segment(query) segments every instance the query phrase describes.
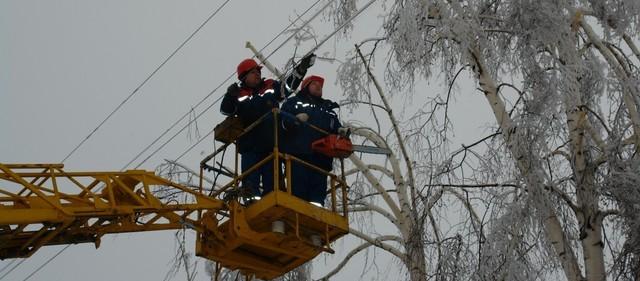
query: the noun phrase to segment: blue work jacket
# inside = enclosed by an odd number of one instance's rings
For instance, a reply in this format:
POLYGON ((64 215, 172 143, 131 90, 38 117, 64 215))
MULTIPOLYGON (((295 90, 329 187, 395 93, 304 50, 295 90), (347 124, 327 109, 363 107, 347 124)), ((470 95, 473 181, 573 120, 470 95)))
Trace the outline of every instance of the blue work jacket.
POLYGON ((282 136, 280 140, 282 151, 294 155, 300 155, 313 156, 313 159, 317 159, 315 164, 325 169, 331 170, 332 158, 313 152, 310 145, 315 141, 327 135, 307 125, 311 124, 331 134, 336 134, 341 125, 337 115, 334 109, 339 107, 335 102, 308 94, 305 89, 289 99, 282 104, 281 112, 282 136), (299 122, 294 116, 301 113, 305 113, 310 117, 306 122, 299 122))
MULTIPOLYGON (((293 74, 286 78, 284 86, 280 81, 269 79, 264 79, 259 87, 255 88, 250 88, 243 85, 240 86, 240 92, 236 97, 225 95, 222 101, 220 110, 224 114, 230 116, 237 115, 242 121, 245 128, 255 122, 264 115, 271 112, 273 108, 277 108, 283 99, 291 94, 302 80, 293 74)), ((272 116, 268 116, 254 128, 238 139, 237 144, 240 153, 251 152, 267 152, 273 150, 274 142, 274 129, 272 116)))

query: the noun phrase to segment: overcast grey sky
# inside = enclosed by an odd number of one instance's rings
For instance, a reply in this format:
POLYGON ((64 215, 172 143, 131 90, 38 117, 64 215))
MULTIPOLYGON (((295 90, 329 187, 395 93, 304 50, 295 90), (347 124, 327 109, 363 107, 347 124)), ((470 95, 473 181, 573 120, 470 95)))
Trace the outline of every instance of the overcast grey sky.
MULTIPOLYGON (((205 19, 224 1, 36 1, 0 0, 0 163, 58 163, 127 96, 205 19)), ((240 60, 253 55, 243 46, 248 39, 260 48, 315 1, 238 1, 232 1, 76 152, 65 162, 66 170, 95 171, 120 169, 170 125, 217 86, 233 71, 240 60)), ((173 231, 123 234, 104 237, 100 249, 96 250, 92 244, 74 245, 29 280, 162 280, 174 253, 173 231)), ((382 7, 374 6, 355 22, 358 27, 352 38, 329 42, 318 51, 342 58, 347 50, 362 39, 376 35, 380 27, 368 25, 367 17, 372 23, 382 7)), ((191 145, 186 134, 182 134, 140 168, 152 170, 165 158, 174 159, 191 145)), ((21 280, 62 247, 44 247, 3 280, 21 280)), ((326 77, 325 90, 326 97, 338 99, 338 88, 334 84, 337 64, 320 61, 308 74, 320 74, 326 77)), ((212 151, 211 141, 206 141, 180 161, 195 168, 204 154, 212 151)), ((216 104, 198 123, 201 134, 208 132, 221 118, 216 104)), ((292 55, 295 47, 292 40, 269 60, 279 66, 292 55)), ((321 38, 333 30, 333 24, 320 18, 311 23, 321 38)), ((354 262, 353 268, 338 276, 338 280, 352 279, 361 275, 363 260, 354 262)), ((323 263, 337 257, 320 257, 316 277, 324 267, 323 263)), ((451 110, 465 112, 474 107, 474 101, 451 110)), ((395 266, 382 258, 378 265, 383 269, 395 266)), ((305 42, 298 51, 303 53, 312 46, 313 42, 305 42)), ((222 95, 226 83, 205 105, 222 95)), ((286 37, 282 37, 266 51, 272 51, 286 37)), ((475 123, 469 126, 481 128, 482 122, 472 118, 475 123)), ((204 271, 201 267, 198 280, 206 280, 204 271)), ((343 247, 349 240, 337 243, 336 247, 343 247)), ((192 236, 188 247, 194 248, 192 236)), ((183 275, 178 275, 175 280, 184 280, 183 275)), ((464 129, 461 134, 474 134, 464 129)), ((1 261, 0 268, 9 262, 1 261)))

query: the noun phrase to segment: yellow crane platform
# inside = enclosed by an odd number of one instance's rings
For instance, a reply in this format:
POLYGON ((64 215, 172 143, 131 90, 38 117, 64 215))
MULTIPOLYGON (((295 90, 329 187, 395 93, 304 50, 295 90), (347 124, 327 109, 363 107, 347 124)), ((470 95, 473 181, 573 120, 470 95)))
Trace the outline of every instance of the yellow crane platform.
MULTIPOLYGON (((228 143, 200 162, 200 186, 184 186, 143 170, 131 170, 120 172, 67 172, 62 164, 0 164, 0 259, 29 257, 43 246, 93 242, 98 248, 103 234, 181 229, 188 228, 197 231, 196 255, 218 262, 216 266, 240 271, 248 278, 272 279, 280 276, 311 260, 323 251, 333 253, 330 244, 349 232, 347 212, 347 190, 343 168, 341 176, 330 173, 294 157, 277 151, 277 129, 273 153, 243 173, 237 173, 238 154, 236 149, 236 168, 229 183, 209 195, 203 186, 203 174, 206 163, 233 142, 228 143), (292 161, 314 169, 330 178, 328 208, 318 207, 292 195, 291 172, 292 161), (239 190, 241 181, 250 172, 272 160, 277 170, 283 164, 285 168, 284 176, 275 170, 274 180, 275 190, 249 205, 241 196, 224 196, 239 190), (179 203, 171 195, 179 194, 185 200, 179 203)), ((252 129, 253 125, 245 129, 244 133, 252 129)), ((277 110, 273 118, 277 123, 277 110)))
POLYGON ((187 227, 197 231, 196 251, 197 255, 210 259, 229 269, 242 271, 246 275, 268 280, 280 276, 313 258, 323 251, 332 252, 328 245, 348 232, 348 221, 345 213, 317 207, 284 191, 277 189, 250 206, 242 206, 239 201, 224 202, 220 199, 208 196, 198 190, 175 183, 147 171, 133 170, 122 172, 65 172, 62 164, 0 164, 0 259, 29 257, 43 246, 92 242, 99 247, 101 238, 104 234, 180 229, 187 227), (180 192, 192 198, 192 203, 179 203, 172 200, 164 201, 158 194, 180 192), (272 232, 272 224, 275 220, 285 224, 284 232, 272 232), (319 245, 310 239, 314 234, 321 238, 319 245))

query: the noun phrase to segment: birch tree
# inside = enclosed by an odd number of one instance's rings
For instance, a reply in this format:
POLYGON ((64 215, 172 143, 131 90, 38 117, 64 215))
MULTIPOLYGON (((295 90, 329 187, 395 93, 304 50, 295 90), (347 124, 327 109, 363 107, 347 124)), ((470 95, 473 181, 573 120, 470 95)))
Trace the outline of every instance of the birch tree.
MULTIPOLYGON (((345 91, 351 94, 342 106, 363 105, 369 108, 377 124, 374 126, 360 122, 347 123, 352 130, 353 141, 393 150, 382 160, 355 154, 348 157, 353 167, 344 173, 351 186, 349 208, 354 222, 361 213, 373 215, 386 221, 394 229, 374 229, 352 222, 350 233, 363 241, 347 253, 345 258, 332 270, 319 279, 325 280, 331 278, 362 252, 372 247, 377 247, 389 253, 403 264, 406 273, 409 280, 455 280, 464 276, 463 271, 473 252, 468 247, 481 227, 480 217, 465 192, 454 188, 450 185, 436 185, 445 175, 451 161, 437 161, 446 158, 441 149, 445 139, 443 135, 428 137, 421 132, 424 128, 437 129, 440 124, 433 117, 444 103, 436 99, 431 100, 426 106, 405 120, 398 119, 389 95, 372 72, 369 64, 372 53, 364 55, 360 48, 362 44, 357 44, 354 51, 354 57, 340 67, 338 76, 343 78, 340 82, 345 91), (465 218, 456 226, 444 226, 441 222, 448 212, 461 207, 465 218), (367 87, 367 82, 371 82, 371 87, 367 87)), ((376 44, 385 39, 374 39, 367 42, 376 44)))
MULTIPOLYGON (((498 0, 444 1, 386 1, 387 10, 381 23, 383 35, 379 38, 362 42, 342 66, 338 76, 350 103, 363 105, 387 115, 391 134, 375 130, 376 124, 353 124, 354 132, 370 143, 391 148, 396 152, 382 165, 372 165, 353 155, 351 162, 366 185, 352 194, 352 212, 364 211, 384 217, 397 227, 394 233, 376 236, 353 228, 351 233, 363 239, 364 244, 353 249, 344 262, 371 244, 387 251, 401 261, 410 280, 543 280, 547 279, 584 280, 632 280, 640 278, 640 163, 638 153, 640 146, 640 88, 639 75, 640 53, 637 46, 640 21, 640 2, 633 0, 603 1, 502 1, 498 0), (493 115, 493 132, 458 150, 447 147, 453 125, 447 115, 454 96, 462 103, 465 95, 482 95, 493 115), (391 107, 388 98, 411 99, 412 85, 424 79, 442 78, 452 86, 462 72, 473 76, 478 92, 457 92, 453 86, 445 93, 431 98, 423 107, 399 119, 393 114, 404 109, 391 107), (380 45, 386 46, 385 85, 381 85, 370 72, 380 45), (469 218, 454 225, 448 223, 446 213, 452 206, 465 210, 469 218), (383 88, 392 89, 385 95, 383 88)), ((341 1, 343 9, 337 9, 335 20, 346 18, 358 1, 341 1)))

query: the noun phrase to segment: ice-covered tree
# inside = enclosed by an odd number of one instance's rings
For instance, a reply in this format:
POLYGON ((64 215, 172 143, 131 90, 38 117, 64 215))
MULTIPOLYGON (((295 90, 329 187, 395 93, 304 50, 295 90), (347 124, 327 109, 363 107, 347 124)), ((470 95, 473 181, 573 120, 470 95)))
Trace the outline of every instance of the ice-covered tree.
MULTIPOLYGON (((391 133, 371 129, 357 128, 369 142, 393 148, 397 155, 380 165, 367 164, 354 156, 352 161, 364 184, 352 198, 353 211, 367 211, 386 218, 397 227, 396 233, 376 235, 355 229, 353 233, 364 239, 365 244, 354 249, 347 259, 370 244, 387 250, 401 261, 411 280, 542 280, 550 278, 572 280, 631 280, 640 278, 640 129, 640 52, 636 45, 640 32, 640 4, 637 0, 597 1, 506 1, 494 0, 448 1, 386 1, 381 37, 357 45, 365 51, 355 51, 340 69, 340 83, 350 101, 387 114, 391 133), (466 95, 483 95, 489 108, 493 113, 494 132, 457 151, 451 151, 447 145, 453 125, 447 115, 449 107, 455 106, 453 96, 461 103, 466 95), (407 99, 413 85, 425 79, 445 79, 451 86, 464 71, 473 75, 478 92, 461 92, 453 88, 441 96, 435 96, 421 109, 396 108, 387 99, 407 99), (375 77, 368 73, 375 53, 386 49, 390 51, 386 55, 385 85, 376 84, 372 91, 367 87, 375 77), (466 208, 469 219, 451 223, 447 213, 452 208, 466 208), (407 110, 406 118, 397 119, 392 113, 407 110)), ((347 18, 359 2, 344 0, 336 11, 336 21, 347 18)), ((375 128, 376 124, 365 123, 355 127, 375 128)))

